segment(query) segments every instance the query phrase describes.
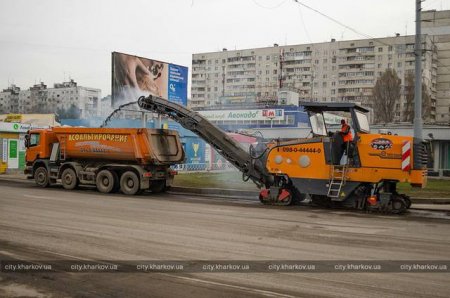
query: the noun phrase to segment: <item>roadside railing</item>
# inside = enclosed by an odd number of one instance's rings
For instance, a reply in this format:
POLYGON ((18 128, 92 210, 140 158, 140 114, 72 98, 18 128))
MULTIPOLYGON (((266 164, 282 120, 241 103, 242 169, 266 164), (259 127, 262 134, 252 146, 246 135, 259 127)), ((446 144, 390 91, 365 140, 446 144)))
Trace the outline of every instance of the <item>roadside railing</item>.
MULTIPOLYGON (((198 172, 219 171, 238 171, 231 163, 227 162, 222 162, 220 161, 215 163, 189 163, 179 164, 171 166, 172 169, 181 172, 198 172)), ((428 176, 431 178, 441 178, 450 177, 450 169, 441 169, 438 171, 433 171, 432 169, 428 169, 428 176)))
POLYGON ((227 162, 219 162, 215 163, 191 163, 179 164, 171 166, 172 169, 181 172, 192 172, 213 171, 236 171, 236 169, 231 163, 227 162))

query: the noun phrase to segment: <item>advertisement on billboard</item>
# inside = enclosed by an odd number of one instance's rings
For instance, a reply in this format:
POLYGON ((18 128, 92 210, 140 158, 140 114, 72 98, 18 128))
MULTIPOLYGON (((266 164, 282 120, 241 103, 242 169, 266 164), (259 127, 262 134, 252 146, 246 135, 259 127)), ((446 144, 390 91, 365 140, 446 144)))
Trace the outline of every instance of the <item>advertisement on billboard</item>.
POLYGON ((138 96, 147 96, 150 94, 166 98, 170 101, 178 103, 187 106, 188 68, 183 66, 163 62, 159 61, 117 52, 112 52, 112 106, 117 107, 118 105, 138 100, 138 96))
POLYGON ((284 109, 260 109, 258 110, 216 110, 212 111, 208 110, 204 111, 199 111, 200 114, 206 118, 211 121, 223 121, 246 120, 284 120, 284 109))

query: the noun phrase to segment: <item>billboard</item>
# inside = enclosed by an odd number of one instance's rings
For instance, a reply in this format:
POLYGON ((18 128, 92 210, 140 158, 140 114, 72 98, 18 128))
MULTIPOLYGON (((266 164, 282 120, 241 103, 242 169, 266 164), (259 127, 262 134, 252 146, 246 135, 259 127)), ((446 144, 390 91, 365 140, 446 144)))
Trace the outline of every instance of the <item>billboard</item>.
POLYGON ((138 96, 146 96, 150 94, 166 98, 170 101, 178 103, 187 106, 188 68, 183 66, 163 62, 117 52, 112 52, 112 106, 117 107, 118 105, 138 100, 138 96))
POLYGON ((284 120, 284 109, 252 109, 250 110, 212 110, 198 111, 202 116, 211 121, 223 121, 246 120, 284 120))

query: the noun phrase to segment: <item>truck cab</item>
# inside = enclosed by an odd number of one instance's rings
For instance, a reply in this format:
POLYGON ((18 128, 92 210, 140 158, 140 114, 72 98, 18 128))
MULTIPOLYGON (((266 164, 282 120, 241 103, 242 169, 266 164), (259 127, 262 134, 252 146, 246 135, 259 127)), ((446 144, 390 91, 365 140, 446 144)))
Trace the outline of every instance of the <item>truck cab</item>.
POLYGON ((33 171, 33 166, 37 160, 45 160, 49 159, 51 154, 52 148, 52 143, 57 142, 55 135, 48 130, 38 129, 28 131, 25 137, 25 142, 26 152, 25 159, 26 163, 25 174, 32 175, 33 171))
POLYGON ((369 110, 354 103, 302 103, 303 107, 308 114, 311 128, 311 134, 313 138, 318 138, 324 141, 325 149, 325 155, 327 164, 337 165, 343 162, 349 162, 353 165, 360 166, 358 145, 364 135, 370 134, 370 129, 368 116, 369 110), (351 128, 352 141, 347 144, 346 153, 347 160, 342 161, 343 153, 342 147, 343 145, 343 136, 341 133, 341 120, 344 120, 351 128))

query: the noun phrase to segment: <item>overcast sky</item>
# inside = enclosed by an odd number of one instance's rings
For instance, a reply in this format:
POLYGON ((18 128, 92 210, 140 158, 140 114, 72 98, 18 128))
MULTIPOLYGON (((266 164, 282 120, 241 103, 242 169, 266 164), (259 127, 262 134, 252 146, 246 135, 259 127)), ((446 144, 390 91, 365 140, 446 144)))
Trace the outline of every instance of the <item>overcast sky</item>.
MULTIPOLYGON (((358 39, 363 37, 290 0, 172 0, 168 1, 144 0, 38 0, 0 0, 0 90, 13 83, 24 89, 42 81, 49 85, 72 78, 83 86, 101 88, 103 97, 111 93, 111 51, 118 51, 191 67, 191 53, 218 51, 225 47, 229 50, 270 46, 276 43, 282 45, 329 41, 332 37, 338 40, 358 39)), ((403 34, 414 34, 414 20, 415 0, 298 0, 303 3, 316 9, 367 35, 375 37, 394 36, 396 32, 403 34)), ((450 0, 428 0, 423 3, 424 9, 450 9, 450 0)))

